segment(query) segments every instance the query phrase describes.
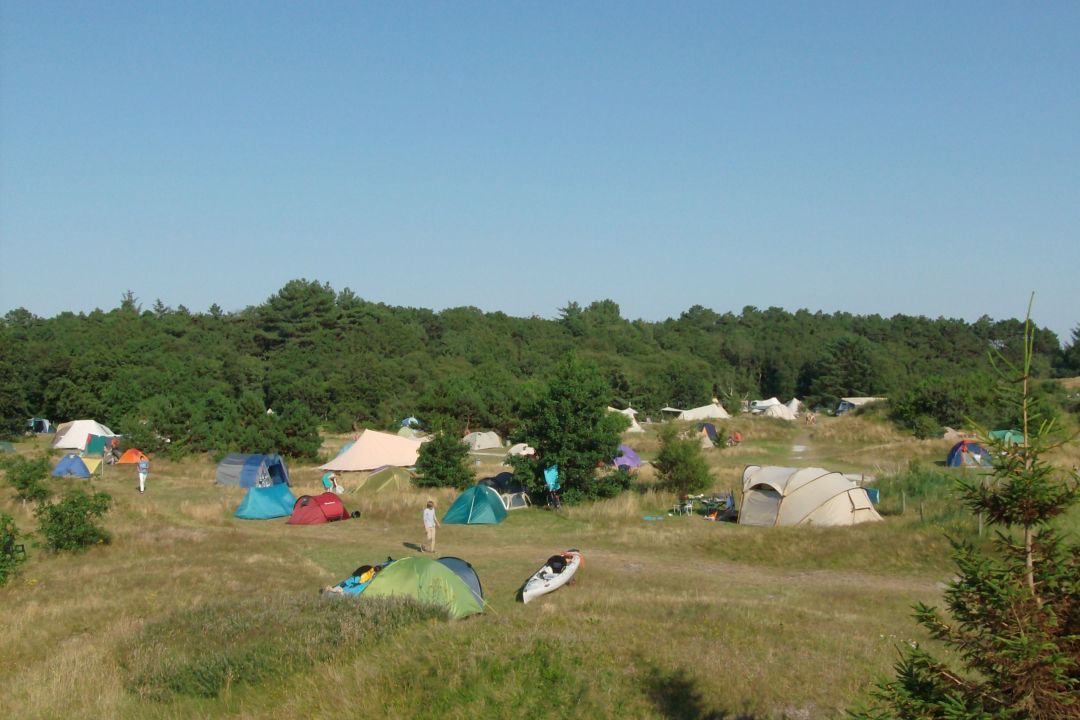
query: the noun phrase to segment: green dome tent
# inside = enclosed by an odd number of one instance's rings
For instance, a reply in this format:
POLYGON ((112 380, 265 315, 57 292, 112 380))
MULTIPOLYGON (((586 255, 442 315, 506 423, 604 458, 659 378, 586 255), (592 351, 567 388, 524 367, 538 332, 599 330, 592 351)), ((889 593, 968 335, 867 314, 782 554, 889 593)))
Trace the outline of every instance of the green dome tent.
POLYGON ((1004 430, 996 430, 988 432, 988 436, 991 440, 995 440, 1003 444, 1013 444, 1020 445, 1024 443, 1024 436, 1022 431, 1015 429, 1006 429, 1004 430))
POLYGON ((476 485, 462 493, 450 507, 442 520, 442 524, 499 524, 507 517, 507 512, 499 493, 487 485, 476 485))
POLYGON ((433 559, 422 557, 407 557, 395 561, 378 572, 363 592, 361 597, 386 597, 401 596, 413 598, 420 602, 445 607, 454 620, 483 612, 483 604, 465 582, 447 566, 433 559))

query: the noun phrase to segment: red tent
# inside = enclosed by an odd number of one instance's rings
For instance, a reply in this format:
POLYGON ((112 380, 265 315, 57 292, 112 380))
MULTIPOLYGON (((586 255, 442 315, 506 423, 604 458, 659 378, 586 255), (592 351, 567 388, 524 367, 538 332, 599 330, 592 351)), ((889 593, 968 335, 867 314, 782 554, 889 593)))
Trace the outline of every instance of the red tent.
POLYGON ((350 517, 348 512, 340 498, 332 492, 326 492, 315 496, 303 495, 296 501, 288 524, 318 524, 346 519, 350 517))

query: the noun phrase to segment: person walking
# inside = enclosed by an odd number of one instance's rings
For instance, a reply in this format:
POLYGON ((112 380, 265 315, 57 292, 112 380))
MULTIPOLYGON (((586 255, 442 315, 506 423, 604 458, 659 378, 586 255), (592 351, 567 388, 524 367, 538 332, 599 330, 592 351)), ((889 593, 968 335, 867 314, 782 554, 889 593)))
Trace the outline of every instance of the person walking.
POLYGON ((139 482, 139 492, 142 493, 145 491, 145 485, 149 469, 149 461, 147 457, 143 456, 138 462, 137 466, 139 482))
POLYGON ((435 552, 435 546, 436 530, 440 524, 435 513, 435 504, 433 500, 429 500, 422 514, 423 523, 425 531, 427 545, 421 544, 421 552, 435 552))

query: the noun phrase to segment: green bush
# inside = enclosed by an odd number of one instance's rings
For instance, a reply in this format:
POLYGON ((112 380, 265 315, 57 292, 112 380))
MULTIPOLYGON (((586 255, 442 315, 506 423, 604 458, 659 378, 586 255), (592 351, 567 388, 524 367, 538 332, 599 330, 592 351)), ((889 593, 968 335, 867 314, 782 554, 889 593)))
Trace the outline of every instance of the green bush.
POLYGON ((120 649, 120 664, 127 676, 128 689, 143 697, 164 700, 173 695, 213 698, 232 685, 257 685, 278 680, 321 663, 353 654, 411 624, 446 617, 446 611, 405 598, 382 599, 330 598, 285 595, 263 596, 254 599, 208 604, 176 611, 158 621, 147 624, 137 638, 120 649))
POLYGON ((450 427, 444 426, 439 429, 432 440, 421 445, 416 466, 418 475, 414 481, 418 487, 446 487, 465 488, 475 483, 475 475, 468 463, 468 447, 450 427))
POLYGON ((105 493, 95 493, 91 494, 80 488, 75 488, 68 491, 61 500, 55 503, 43 503, 34 511, 39 523, 39 531, 43 537, 47 548, 57 552, 67 550, 78 551, 95 544, 108 544, 112 538, 106 531, 95 524, 95 520, 105 515, 111 506, 112 497, 105 493))
POLYGON ((18 543, 18 532, 12 517, 4 513, 0 513, 0 586, 5 585, 10 578, 17 572, 18 566, 25 558, 9 554, 6 550, 18 543))
POLYGON ((49 461, 45 458, 39 458, 31 461, 17 456, 10 462, 6 470, 6 475, 9 483, 15 490, 17 499, 32 502, 39 502, 45 500, 49 495, 49 490, 41 482, 48 476, 49 468, 49 461))
POLYGON ((676 427, 667 424, 660 431, 660 449, 654 464, 662 486, 681 494, 689 494, 704 491, 712 485, 713 480, 710 474, 697 437, 685 438, 678 437, 676 427))

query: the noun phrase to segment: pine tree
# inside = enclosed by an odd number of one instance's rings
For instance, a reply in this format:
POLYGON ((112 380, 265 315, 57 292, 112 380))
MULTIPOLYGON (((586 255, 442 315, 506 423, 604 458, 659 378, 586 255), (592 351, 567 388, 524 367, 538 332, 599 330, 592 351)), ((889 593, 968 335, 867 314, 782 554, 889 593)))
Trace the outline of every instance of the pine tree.
POLYGON ((997 354, 993 362, 1022 418, 1023 443, 1014 445, 987 439, 996 459, 993 474, 986 482, 961 482, 961 498, 973 513, 981 513, 997 531, 990 553, 963 541, 952 541, 957 574, 944 593, 948 614, 921 603, 915 606, 915 619, 935 638, 956 652, 963 667, 954 669, 918 646, 905 652, 896 666, 897 679, 880 683, 875 693, 876 707, 852 714, 857 718, 967 719, 1024 719, 1080 718, 1080 545, 1059 535, 1050 523, 1078 499, 1077 480, 1063 476, 1043 458, 1059 434, 1053 422, 1042 420, 1032 408, 1030 383, 1034 335, 1028 311, 1023 362, 1018 367, 997 354))
POLYGON ((461 439, 460 433, 456 432, 449 422, 437 422, 433 439, 421 445, 416 466, 417 476, 414 481, 416 485, 423 487, 448 487, 465 488, 475 483, 475 474, 469 464, 468 447, 461 439))

